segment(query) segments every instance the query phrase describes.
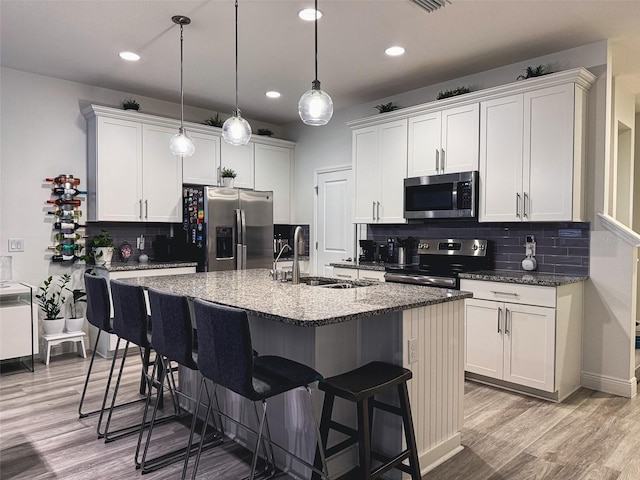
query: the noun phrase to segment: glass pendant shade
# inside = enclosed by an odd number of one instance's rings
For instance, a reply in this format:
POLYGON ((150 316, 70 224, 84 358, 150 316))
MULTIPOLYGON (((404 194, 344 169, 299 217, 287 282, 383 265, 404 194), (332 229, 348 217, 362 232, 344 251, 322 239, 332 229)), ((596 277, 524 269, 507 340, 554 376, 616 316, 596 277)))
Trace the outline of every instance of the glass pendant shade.
POLYGON ((193 155, 195 151, 195 145, 192 139, 189 137, 184 128, 179 128, 179 133, 173 136, 170 141, 170 149, 173 154, 177 156, 185 157, 189 157, 193 155))
POLYGON ((224 123, 222 127, 222 136, 226 142, 232 145, 246 145, 249 141, 251 137, 251 128, 248 122, 240 115, 239 111, 235 111, 233 116, 228 118, 224 123))
POLYGON ((319 126, 327 124, 331 118, 333 113, 333 103, 331 97, 325 92, 320 89, 320 82, 313 81, 312 89, 304 93, 299 100, 298 107, 300 117, 304 124, 315 126, 319 126))

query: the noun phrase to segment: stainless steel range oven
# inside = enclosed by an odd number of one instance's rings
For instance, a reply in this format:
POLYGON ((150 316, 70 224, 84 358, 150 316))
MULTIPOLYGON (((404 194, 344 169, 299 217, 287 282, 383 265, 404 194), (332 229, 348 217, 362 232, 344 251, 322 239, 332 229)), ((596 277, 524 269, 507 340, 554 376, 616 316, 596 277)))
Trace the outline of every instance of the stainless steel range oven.
POLYGON ((478 239, 423 239, 418 241, 417 250, 420 264, 402 267, 387 267, 385 275, 385 282, 407 283, 455 289, 459 289, 460 282, 458 277, 458 273, 464 272, 493 269, 493 259, 489 241, 478 239))

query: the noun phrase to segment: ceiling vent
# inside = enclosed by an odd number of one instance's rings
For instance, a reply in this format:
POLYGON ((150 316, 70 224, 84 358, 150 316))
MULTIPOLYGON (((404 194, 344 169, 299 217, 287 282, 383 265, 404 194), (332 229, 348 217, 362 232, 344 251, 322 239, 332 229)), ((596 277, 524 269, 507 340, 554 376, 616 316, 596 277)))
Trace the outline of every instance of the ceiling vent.
POLYGON ((447 4, 451 4, 450 0, 410 0, 430 13, 443 7, 447 4))

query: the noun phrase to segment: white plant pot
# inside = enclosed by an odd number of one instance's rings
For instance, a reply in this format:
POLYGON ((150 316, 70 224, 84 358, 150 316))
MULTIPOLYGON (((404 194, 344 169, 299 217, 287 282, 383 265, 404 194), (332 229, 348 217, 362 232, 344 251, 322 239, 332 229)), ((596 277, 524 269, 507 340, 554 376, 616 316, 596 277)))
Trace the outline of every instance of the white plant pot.
POLYGON ((234 187, 234 178, 232 177, 222 177, 223 184, 225 187, 232 188, 234 187))
POLYGON ((56 319, 45 319, 42 321, 43 329, 44 334, 49 335, 53 335, 62 333, 64 329, 65 325, 65 318, 58 318, 56 319))
POLYGON ((79 332, 83 330, 84 322, 84 317, 78 318, 65 318, 65 332, 79 332))
POLYGON ((112 247, 95 247, 95 261, 96 265, 101 265, 110 264, 113 256, 114 248, 112 247))

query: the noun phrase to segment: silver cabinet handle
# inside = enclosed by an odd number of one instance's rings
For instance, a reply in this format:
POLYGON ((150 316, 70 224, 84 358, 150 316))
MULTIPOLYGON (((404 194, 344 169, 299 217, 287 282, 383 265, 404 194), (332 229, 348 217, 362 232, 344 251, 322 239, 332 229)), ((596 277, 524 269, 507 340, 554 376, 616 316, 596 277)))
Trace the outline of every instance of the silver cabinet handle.
POLYGON ((445 171, 445 153, 444 149, 441 149, 440 163, 441 169, 441 173, 444 173, 445 171))
POLYGON ((139 218, 141 219, 143 218, 142 205, 142 199, 140 199, 139 202, 139 218))
POLYGON ((504 328, 505 334, 509 335, 508 322, 509 316, 509 312, 508 308, 505 308, 505 317, 504 328))
POLYGON ((370 277, 363 276, 362 279, 366 280, 379 281, 379 279, 378 278, 370 277))
POLYGON ((490 293, 492 293, 495 295, 507 295, 517 297, 519 296, 519 294, 515 292, 511 292, 495 291, 491 290, 490 293))
POLYGON ((343 274, 335 274, 336 277, 344 278, 348 278, 350 279, 352 278, 351 275, 343 274))
POLYGON ((145 219, 149 218, 148 217, 148 200, 145 199, 145 219))
POLYGON ((497 333, 501 333, 501 329, 500 324, 501 324, 502 308, 500 307, 498 308, 497 327, 497 333))
POLYGON ((374 220, 376 219, 375 214, 375 209, 376 203, 374 200, 372 203, 372 220, 374 220))
POLYGON ((516 193, 516 217, 519 218, 520 216, 520 194, 518 193, 516 193))
POLYGON ((379 209, 380 205, 380 202, 376 202, 377 214, 377 219, 379 222, 380 218, 380 212, 379 214, 380 207, 379 209))
POLYGON ((528 218, 527 209, 527 202, 528 194, 525 192, 523 196, 523 217, 528 218))
POLYGON ((439 156, 440 154, 439 149, 436 149, 436 173, 439 173, 440 167, 440 163, 439 156))

